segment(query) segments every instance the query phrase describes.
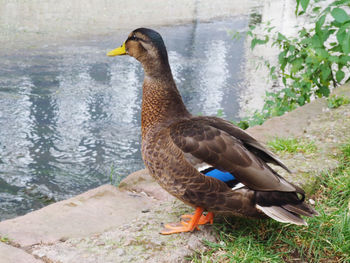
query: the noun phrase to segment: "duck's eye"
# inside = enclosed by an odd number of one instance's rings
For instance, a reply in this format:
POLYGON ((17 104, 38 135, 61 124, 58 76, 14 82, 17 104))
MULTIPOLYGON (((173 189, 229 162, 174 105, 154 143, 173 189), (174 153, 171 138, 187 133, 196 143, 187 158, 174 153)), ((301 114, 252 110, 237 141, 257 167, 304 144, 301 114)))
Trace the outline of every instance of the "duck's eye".
POLYGON ((132 35, 129 39, 129 40, 133 40, 137 41, 139 39, 134 35, 132 35))

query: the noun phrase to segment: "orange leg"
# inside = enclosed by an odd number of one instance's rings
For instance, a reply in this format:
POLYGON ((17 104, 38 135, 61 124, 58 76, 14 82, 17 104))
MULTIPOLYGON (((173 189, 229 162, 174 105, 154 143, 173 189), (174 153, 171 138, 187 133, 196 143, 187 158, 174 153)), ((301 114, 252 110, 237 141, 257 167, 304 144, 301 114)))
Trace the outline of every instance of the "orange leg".
POLYGON ((188 232, 192 232, 195 228, 199 230, 198 225, 201 224, 205 224, 209 222, 212 223, 213 219, 213 213, 209 213, 205 216, 202 215, 203 211, 203 208, 199 207, 197 207, 194 214, 192 215, 184 215, 184 218, 189 219, 188 221, 183 221, 176 223, 170 223, 165 225, 163 230, 160 233, 164 235, 174 234, 175 233, 188 232))
MULTIPOLYGON (((198 223, 198 225, 204 225, 210 223, 208 224, 213 224, 214 216, 215 215, 211 212, 208 212, 207 215, 204 215, 202 214, 198 223)), ((186 214, 181 216, 181 218, 186 222, 190 221, 194 215, 189 214, 186 214)))

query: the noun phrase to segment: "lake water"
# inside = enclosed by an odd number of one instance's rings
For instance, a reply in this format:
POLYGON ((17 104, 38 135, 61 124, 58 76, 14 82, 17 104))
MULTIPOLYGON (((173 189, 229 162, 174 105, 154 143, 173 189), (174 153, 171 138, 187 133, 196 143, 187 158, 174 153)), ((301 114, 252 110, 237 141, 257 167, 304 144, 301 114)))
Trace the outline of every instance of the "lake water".
MULTIPOLYGON (((106 56, 106 52, 119 46, 127 37, 127 32, 118 32, 112 35, 49 45, 45 48, 13 51, 9 54, 0 53, 0 220, 11 218, 42 207, 52 202, 65 199, 90 189, 109 182, 117 183, 128 174, 144 167, 141 159, 140 148, 140 112, 143 71, 139 63, 134 59, 127 56, 110 58, 106 56)), ((193 114, 214 115, 219 114, 229 120, 237 120, 244 89, 244 39, 234 41, 228 31, 245 29, 248 23, 248 17, 241 17, 232 19, 170 27, 155 28, 162 34, 168 49, 170 62, 176 82, 186 105, 193 114)))

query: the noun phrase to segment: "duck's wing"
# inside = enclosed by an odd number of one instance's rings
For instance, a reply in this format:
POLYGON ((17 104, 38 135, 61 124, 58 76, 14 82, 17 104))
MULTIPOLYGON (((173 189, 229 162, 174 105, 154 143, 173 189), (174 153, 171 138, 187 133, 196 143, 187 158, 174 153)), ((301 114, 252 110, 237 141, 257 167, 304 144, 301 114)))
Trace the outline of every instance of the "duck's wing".
POLYGON ((170 126, 170 136, 175 145, 180 148, 187 157, 199 160, 220 170, 229 172, 234 174, 237 179, 249 188, 254 190, 265 191, 299 192, 299 188, 286 181, 275 172, 265 163, 266 159, 271 160, 275 160, 267 153, 265 153, 264 148, 253 139, 251 139, 243 132, 239 132, 237 138, 225 125, 227 124, 214 123, 210 119, 194 117, 190 119, 178 121, 170 126), (256 153, 264 152, 263 158, 256 153), (243 143, 245 141, 250 143, 243 143))
POLYGON ((242 142, 244 146, 265 162, 270 163, 277 165, 281 167, 290 173, 292 173, 285 164, 276 156, 272 152, 267 149, 255 139, 246 132, 238 127, 227 121, 223 119, 217 117, 203 116, 193 118, 194 120, 203 121, 216 128, 222 130, 226 132, 232 136, 238 139, 242 142))

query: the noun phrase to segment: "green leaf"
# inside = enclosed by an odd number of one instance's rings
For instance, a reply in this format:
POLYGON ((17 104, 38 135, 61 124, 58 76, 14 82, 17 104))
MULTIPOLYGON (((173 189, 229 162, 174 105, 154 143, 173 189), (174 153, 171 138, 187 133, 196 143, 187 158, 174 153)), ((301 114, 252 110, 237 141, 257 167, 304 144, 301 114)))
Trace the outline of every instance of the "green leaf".
POLYGON ((324 46, 323 45, 322 39, 321 41, 318 35, 314 35, 311 39, 311 43, 314 48, 320 47, 324 46))
POLYGON ((343 42, 341 43, 342 49, 345 54, 349 54, 350 52, 350 30, 345 36, 343 42))
POLYGON ((329 88, 325 86, 322 86, 318 88, 317 92, 316 92, 319 97, 326 96, 324 97, 329 97, 327 96, 331 93, 330 92, 329 88))
POLYGON ((285 67, 287 63, 287 58, 285 57, 286 55, 286 51, 283 51, 282 53, 281 51, 278 57, 281 70, 284 71, 285 67))
POLYGON ((254 25, 250 25, 249 28, 250 31, 252 31, 257 27, 254 25))
POLYGON ((349 20, 350 20, 350 18, 348 14, 341 8, 334 8, 331 12, 331 14, 336 21, 340 23, 343 23, 349 20))
POLYGON ((307 45, 311 44, 312 40, 311 42, 311 38, 307 37, 308 38, 303 38, 300 43, 302 45, 307 45))
POLYGON ((304 11, 306 11, 307 8, 309 4, 309 0, 301 0, 300 3, 304 11))
POLYGON ((336 73, 336 79, 339 84, 343 79, 345 77, 345 73, 341 70, 338 70, 336 73))
POLYGON ((322 48, 316 48, 315 50, 320 58, 324 60, 325 59, 329 58, 330 55, 329 54, 326 49, 322 48))
POLYGON ((251 42, 251 49, 253 50, 255 47, 257 43, 257 39, 255 38, 253 38, 251 42))
POLYGON ((348 22, 341 24, 339 29, 337 30, 342 31, 347 31, 345 30, 350 29, 350 19, 348 22))
POLYGON ((269 36, 265 35, 265 39, 263 39, 253 38, 251 42, 251 49, 253 50, 257 44, 262 45, 262 44, 266 44, 269 40, 269 36))
POLYGON ((336 35, 337 39, 339 43, 343 43, 343 42, 346 37, 346 31, 344 30, 339 30, 336 35))
POLYGON ((296 73, 300 68, 302 68, 303 59, 301 58, 297 58, 299 59, 295 59, 292 63, 291 61, 292 66, 291 71, 292 73, 296 73))
POLYGON ((272 75, 275 71, 276 67, 274 66, 272 66, 270 70, 270 75, 272 75))
POLYGON ((240 126, 240 128, 245 130, 245 129, 249 128, 249 122, 245 120, 242 120, 237 123, 235 123, 239 128, 240 126))
POLYGON ((275 27, 273 26, 271 27, 269 27, 267 31, 268 31, 269 34, 275 27))
POLYGON ((326 82, 331 73, 331 70, 329 66, 330 65, 324 64, 321 67, 321 78, 322 82, 326 82))
POLYGON ((281 91, 283 91, 287 97, 294 97, 295 99, 296 96, 293 90, 289 88, 285 88, 281 91))
POLYGON ((290 45, 288 49, 288 51, 292 53, 293 52, 294 52, 296 48, 295 47, 294 45, 290 45))
POLYGON ((301 96, 301 97, 298 98, 298 104, 301 106, 305 104, 305 98, 301 96))
POLYGON ((346 65, 349 61, 350 63, 350 56, 348 55, 341 55, 339 59, 339 61, 340 63, 346 65))
POLYGON ((304 28, 302 28, 299 32, 299 36, 302 37, 303 37, 309 34, 307 30, 304 28))
POLYGON ((322 16, 317 20, 315 28, 315 30, 318 35, 322 36, 322 32, 321 28, 325 21, 326 15, 326 14, 322 16))
POLYGON ((336 52, 341 52, 342 50, 341 46, 339 45, 338 45, 334 47, 329 50, 329 51, 336 52))
POLYGON ((277 39, 280 40, 287 40, 287 39, 283 34, 279 33, 278 32, 278 36, 277 39))
POLYGON ((282 77, 282 81, 285 87, 287 85, 286 81, 286 77, 282 77))
POLYGON ((339 57, 337 56, 329 56, 328 60, 333 63, 338 63, 339 61, 339 57))
POLYGON ((331 27, 340 28, 343 24, 338 22, 335 20, 333 20, 330 24, 331 27))
POLYGON ((292 63, 296 58, 296 54, 292 54, 287 57, 287 61, 288 63, 292 63))
POLYGON ((335 29, 331 29, 331 30, 326 29, 322 31, 323 35, 322 34, 322 38, 323 44, 329 37, 329 36, 336 32, 336 31, 335 29))
POLYGON ((314 7, 312 10, 313 13, 319 13, 319 12, 321 8, 322 7, 314 7))
POLYGON ((300 2, 300 0, 296 0, 297 6, 296 4, 295 15, 299 14, 298 13, 300 2))

